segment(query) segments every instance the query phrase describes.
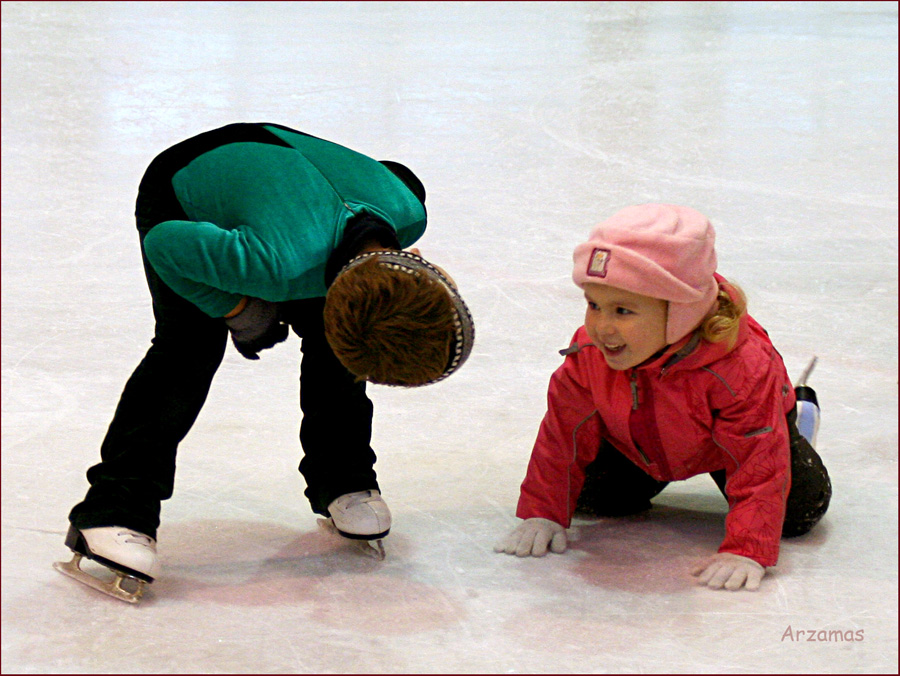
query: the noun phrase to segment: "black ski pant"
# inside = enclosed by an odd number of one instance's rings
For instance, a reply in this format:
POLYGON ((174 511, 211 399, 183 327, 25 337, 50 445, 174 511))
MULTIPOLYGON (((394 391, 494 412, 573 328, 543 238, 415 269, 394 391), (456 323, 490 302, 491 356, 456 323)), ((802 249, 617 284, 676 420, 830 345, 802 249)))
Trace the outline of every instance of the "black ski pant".
MULTIPOLYGON (((124 526, 156 538, 162 501, 172 497, 178 445, 188 433, 201 410, 228 343, 228 330, 222 318, 211 318, 164 284, 144 255, 143 261, 156 321, 151 347, 127 382, 101 448, 101 461, 86 472, 90 487, 84 500, 72 509, 68 518, 74 527, 124 526)), ((365 391, 365 382, 359 382, 340 364, 325 339, 322 315, 324 298, 286 302, 279 307, 283 318, 301 338, 300 408, 303 416, 300 428, 300 439, 304 454, 299 467, 307 485, 305 493, 315 513, 326 515, 329 502, 345 493, 378 488, 374 466, 376 458, 370 444, 373 407, 365 391)), ((192 154, 191 146, 178 145, 160 155, 148 169, 139 189, 136 217, 143 252, 143 238, 156 224, 168 220, 188 220, 171 191, 171 176, 192 154)), ((246 377, 252 377, 251 364, 246 377)))
MULTIPOLYGON (((596 516, 624 516, 651 508, 650 499, 660 493, 670 482, 655 480, 604 440, 597 456, 586 468, 586 480, 576 506, 576 512, 596 516)), ((817 452, 799 432, 796 425, 796 408, 787 415, 790 438, 791 464, 791 487, 788 497, 782 537, 795 537, 806 533, 825 515, 833 492, 829 476, 817 452)), ((709 473, 727 500, 725 469, 709 473)))

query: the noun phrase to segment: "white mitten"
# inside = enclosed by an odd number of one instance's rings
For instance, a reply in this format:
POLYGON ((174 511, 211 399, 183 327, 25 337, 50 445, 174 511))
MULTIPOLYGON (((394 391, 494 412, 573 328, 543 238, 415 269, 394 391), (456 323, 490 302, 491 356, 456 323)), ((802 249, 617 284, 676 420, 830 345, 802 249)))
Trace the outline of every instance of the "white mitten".
POLYGON ((494 551, 500 553, 514 554, 520 557, 532 555, 538 557, 545 555, 549 549, 556 553, 562 553, 566 550, 567 542, 566 532, 563 526, 553 521, 542 518, 529 518, 522 522, 507 536, 495 544, 494 551))
POLYGON ((719 553, 705 560, 692 569, 691 574, 698 577, 698 582, 714 589, 719 589, 723 588, 734 591, 744 587, 748 590, 754 591, 758 589, 761 581, 766 572, 764 567, 750 558, 730 553, 719 553))

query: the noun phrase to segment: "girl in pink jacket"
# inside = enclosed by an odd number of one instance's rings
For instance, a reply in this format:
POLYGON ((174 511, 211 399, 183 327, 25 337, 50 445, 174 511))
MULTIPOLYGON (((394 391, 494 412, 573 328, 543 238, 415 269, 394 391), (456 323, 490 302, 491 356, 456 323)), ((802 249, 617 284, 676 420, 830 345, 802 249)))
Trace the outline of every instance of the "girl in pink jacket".
POLYGON ((707 218, 690 207, 654 204, 628 207, 594 228, 588 241, 575 248, 573 280, 583 289, 587 304, 584 326, 577 331, 549 385, 548 409, 540 427, 522 487, 516 515, 525 521, 496 546, 495 551, 524 556, 566 551, 566 530, 575 511, 602 516, 620 516, 644 510, 668 482, 710 473, 729 502, 725 537, 717 553, 691 572, 711 588, 757 589, 767 567, 777 563, 780 537, 807 533, 826 512, 832 491, 827 472, 811 444, 796 430, 796 397, 781 358, 762 327, 747 314, 743 293, 716 273, 715 233, 707 218))

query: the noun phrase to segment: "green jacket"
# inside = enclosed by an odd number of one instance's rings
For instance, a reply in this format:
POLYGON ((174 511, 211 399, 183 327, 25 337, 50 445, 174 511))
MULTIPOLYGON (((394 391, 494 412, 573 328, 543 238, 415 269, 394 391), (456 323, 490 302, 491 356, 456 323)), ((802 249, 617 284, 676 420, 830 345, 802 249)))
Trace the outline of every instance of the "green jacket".
POLYGON ((197 156, 171 176, 172 189, 188 220, 167 220, 152 227, 143 242, 146 258, 167 285, 212 317, 222 317, 234 308, 244 295, 276 302, 325 296, 324 270, 330 254, 340 242, 349 219, 363 212, 375 215, 392 226, 402 247, 408 247, 421 237, 426 227, 425 207, 398 177, 378 161, 334 143, 275 125, 257 125, 274 135, 273 142, 226 142, 197 156))

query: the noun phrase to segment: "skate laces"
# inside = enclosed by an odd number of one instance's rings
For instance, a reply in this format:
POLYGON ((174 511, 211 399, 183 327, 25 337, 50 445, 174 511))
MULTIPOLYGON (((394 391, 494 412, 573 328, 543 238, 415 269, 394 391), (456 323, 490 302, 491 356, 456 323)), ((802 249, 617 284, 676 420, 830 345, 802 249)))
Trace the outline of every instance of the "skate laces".
POLYGON ((344 507, 346 509, 354 507, 358 505, 378 500, 380 500, 380 496, 374 494, 371 490, 369 490, 349 495, 344 507))
POLYGON ((134 531, 124 530, 118 533, 119 536, 126 536, 124 542, 128 544, 138 544, 149 547, 152 546, 153 539, 146 535, 134 531))

